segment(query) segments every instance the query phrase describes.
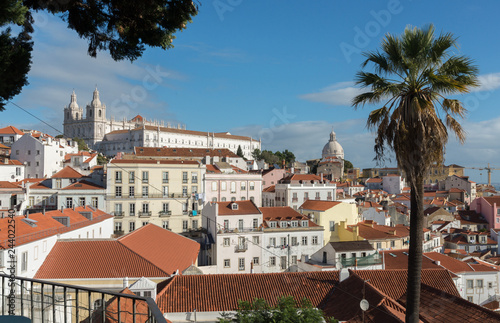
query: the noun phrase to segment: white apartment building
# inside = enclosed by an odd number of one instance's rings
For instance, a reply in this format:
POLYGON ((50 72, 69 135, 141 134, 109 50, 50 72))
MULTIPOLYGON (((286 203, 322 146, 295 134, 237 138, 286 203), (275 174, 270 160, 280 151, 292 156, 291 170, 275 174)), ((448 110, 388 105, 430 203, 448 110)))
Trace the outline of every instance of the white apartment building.
POLYGON ((336 184, 322 179, 321 177, 314 175, 293 174, 280 180, 278 184, 275 185, 275 206, 289 206, 296 210, 307 200, 315 200, 336 201, 336 184))
POLYGON ((0 143, 5 145, 9 147, 16 141, 24 135, 24 132, 20 131, 20 130, 13 126, 6 126, 8 127, 1 128, 0 131, 0 143))
POLYGON ((207 237, 214 242, 207 250, 201 250, 202 254, 200 263, 203 265, 215 265, 217 273, 262 273, 262 234, 262 213, 256 205, 250 199, 245 201, 225 202, 210 202, 205 205, 203 211, 203 226, 207 231, 207 237))
POLYGON ((205 202, 216 202, 237 201, 252 200, 258 207, 262 206, 262 175, 259 173, 250 173, 234 167, 226 168, 226 171, 218 162, 214 165, 207 165, 207 170, 205 178, 206 187, 205 196, 205 202))
POLYGON ((447 177, 445 180, 439 182, 439 190, 449 190, 453 188, 456 188, 464 190, 467 192, 466 197, 464 203, 470 204, 477 196, 476 187, 476 183, 469 180, 467 176, 463 177, 455 175, 447 177))
POLYGON ((26 166, 25 173, 26 178, 42 178, 51 176, 63 168, 64 157, 66 154, 77 153, 78 149, 77 143, 63 138, 55 139, 49 136, 39 136, 37 139, 30 134, 25 134, 11 145, 11 158, 19 161, 26 166))
POLYGON ((20 161, 7 158, 1 159, 0 157, 0 181, 19 181, 25 178, 25 165, 20 162, 20 161))
POLYGON ((382 177, 382 189, 388 193, 391 194, 401 194, 406 184, 404 180, 401 175, 393 174, 389 174, 387 175, 382 177))
MULTIPOLYGON (((16 238, 14 244, 14 248, 16 264, 15 269, 15 275, 29 278, 33 278, 36 273, 54 246, 58 239, 80 239, 103 238, 110 238, 113 230, 113 221, 112 216, 94 208, 87 207, 85 208, 81 207, 74 210, 70 209, 66 209, 62 212, 58 210, 32 214, 27 218, 20 216, 15 217, 16 238)), ((0 251, 0 270, 6 272, 10 272, 10 256, 9 252, 8 227, 10 218, 5 217, 0 219, 0 244, 2 247, 0 251)))
POLYGON ((324 228, 314 223, 305 215, 301 214, 286 205, 285 207, 264 207, 260 208, 263 218, 262 247, 263 245, 261 268, 263 273, 281 272, 292 266, 297 265, 298 260, 303 256, 309 256, 315 253, 323 247, 323 242, 324 228))
POLYGON ((1 218, 8 217, 8 209, 13 209, 16 215, 20 215, 23 214, 26 203, 26 191, 24 187, 19 183, 14 183, 6 181, 0 181, 0 214, 1 218))
POLYGON ((106 209, 115 216, 115 234, 122 234, 130 232, 149 223, 165 228, 177 233, 187 232, 201 229, 201 215, 202 203, 201 196, 204 191, 205 165, 193 160, 131 159, 113 159, 107 166, 107 192, 106 209))

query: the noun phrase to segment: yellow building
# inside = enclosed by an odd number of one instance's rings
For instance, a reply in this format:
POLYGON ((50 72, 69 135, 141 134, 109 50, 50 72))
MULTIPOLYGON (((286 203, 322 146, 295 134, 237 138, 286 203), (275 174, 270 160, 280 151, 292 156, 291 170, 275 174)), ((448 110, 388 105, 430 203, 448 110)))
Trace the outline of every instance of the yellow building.
POLYGON ((312 200, 308 200, 302 204, 299 209, 302 214, 309 216, 312 221, 319 225, 324 227, 324 239, 323 246, 330 242, 337 242, 339 239, 335 229, 336 225, 342 221, 349 224, 356 224, 358 221, 358 212, 355 204, 333 201, 312 200))
POLYGON ((199 194, 205 191, 202 186, 206 170, 205 165, 193 160, 164 160, 114 159, 107 166, 107 210, 114 215, 115 234, 119 235, 130 232, 149 223, 154 224, 177 233, 199 230, 201 226, 201 208, 199 194))
POLYGON ((340 241, 358 241, 365 240, 369 241, 373 248, 386 250, 393 249, 408 249, 409 245, 409 227, 400 225, 394 227, 379 225, 372 221, 364 221, 354 225, 349 225, 343 221, 336 225, 337 233, 340 241))
POLYGON ((447 177, 455 175, 460 177, 464 175, 464 167, 454 164, 446 166, 442 165, 438 166, 436 165, 432 167, 424 180, 424 184, 429 184, 438 183, 438 182, 446 179, 447 177))

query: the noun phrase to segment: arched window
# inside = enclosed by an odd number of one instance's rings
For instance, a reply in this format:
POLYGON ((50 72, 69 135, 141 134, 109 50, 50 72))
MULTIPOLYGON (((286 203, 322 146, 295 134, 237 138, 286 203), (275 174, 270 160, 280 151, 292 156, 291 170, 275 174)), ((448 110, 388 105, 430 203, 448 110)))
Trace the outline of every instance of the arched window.
POLYGON ((89 110, 89 116, 92 117, 92 110, 89 110))
POLYGON ((76 118, 78 121, 79 116, 78 112, 77 114, 76 112, 76 118))
POLYGON ((98 111, 99 117, 103 116, 102 115, 102 113, 100 109, 98 111))

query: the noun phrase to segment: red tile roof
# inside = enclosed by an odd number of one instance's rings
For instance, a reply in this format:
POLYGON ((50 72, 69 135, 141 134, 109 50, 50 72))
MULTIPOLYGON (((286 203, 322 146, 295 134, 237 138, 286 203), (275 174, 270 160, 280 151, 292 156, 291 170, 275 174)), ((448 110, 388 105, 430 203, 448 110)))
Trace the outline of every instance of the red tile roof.
POLYGON ((491 196, 487 197, 483 197, 489 204, 493 206, 493 204, 495 204, 496 202, 497 207, 500 206, 500 196, 491 196))
POLYGON ((341 204, 341 202, 336 201, 332 201, 312 200, 306 200, 300 207, 301 209, 310 210, 321 211, 325 211, 337 205, 341 204))
POLYGON ((66 166, 61 170, 53 175, 52 174, 52 178, 81 178, 84 176, 70 166, 66 166))
POLYGON ((383 179, 381 178, 371 178, 367 180, 366 183, 382 183, 383 181, 383 179))
POLYGON ((9 189, 18 189, 22 187, 16 183, 14 183, 7 181, 0 181, 0 189, 4 188, 9 189))
POLYGON ((207 165, 206 166, 206 173, 216 173, 218 174, 222 172, 213 165, 209 164, 207 165))
POLYGON ((42 265, 36 273, 35 278, 42 279, 114 278, 133 277, 168 277, 170 274, 162 270, 141 256, 115 240, 95 240, 84 239, 80 240, 58 240, 42 265), (60 266, 63 261, 65 266, 60 266))
POLYGON ((6 146, 1 143, 0 144, 0 149, 10 149, 10 147, 6 146))
POLYGON ((272 185, 268 187, 263 189, 263 192, 268 192, 272 193, 275 192, 275 185, 272 185))
POLYGON ((492 271, 492 268, 482 264, 476 265, 472 265, 446 255, 435 252, 431 252, 429 253, 424 253, 424 257, 428 258, 435 261, 439 261, 441 266, 456 274, 467 272, 488 272, 492 271))
POLYGON ((195 308, 198 312, 221 311, 230 311, 238 308, 238 300, 252 301, 256 298, 263 298, 272 306, 276 305, 279 298, 284 295, 293 296, 297 301, 305 297, 310 300, 313 306, 318 307, 324 299, 338 282, 339 276, 338 271, 312 272, 256 274, 225 274, 203 275, 176 276, 163 283, 167 285, 157 294, 156 302, 163 313, 179 312, 192 312, 195 308))
POLYGON ((148 224, 118 239, 119 242, 134 252, 140 255, 163 271, 171 274, 178 270, 181 272, 196 262, 200 248, 200 243, 175 233, 152 224, 148 224))
POLYGON ((379 225, 371 221, 364 221, 357 224, 358 225, 348 226, 346 230, 353 231, 353 227, 358 226, 359 236, 367 240, 371 240, 392 239, 397 238, 397 239, 409 237, 409 227, 403 226, 399 226, 392 227, 383 225, 379 225))
POLYGON ((255 204, 250 200, 244 200, 246 201, 228 202, 216 202, 218 206, 218 215, 236 215, 257 214, 261 214, 261 212, 255 204), (237 204, 237 208, 235 208, 231 205, 237 204))
POLYGON ((81 180, 81 181, 74 183, 68 186, 63 188, 62 190, 103 190, 106 188, 101 186, 100 186, 85 180, 81 180))
MULTIPOLYGON (((408 257, 409 249, 403 250, 389 250, 381 251, 384 257, 385 269, 408 269, 408 257)), ((422 257, 422 269, 438 269, 442 268, 433 262, 433 261, 426 257, 422 257)))
POLYGON ((269 227, 266 221, 278 221, 277 228, 281 227, 279 221, 302 220, 308 220, 308 227, 320 227, 313 222, 305 215, 301 214, 288 206, 282 206, 280 207, 261 207, 259 208, 262 213, 263 219, 264 220, 263 227, 265 228, 269 227))
POLYGON ((0 128, 0 134, 13 134, 24 135, 24 133, 15 127, 13 126, 6 126, 8 127, 0 128))

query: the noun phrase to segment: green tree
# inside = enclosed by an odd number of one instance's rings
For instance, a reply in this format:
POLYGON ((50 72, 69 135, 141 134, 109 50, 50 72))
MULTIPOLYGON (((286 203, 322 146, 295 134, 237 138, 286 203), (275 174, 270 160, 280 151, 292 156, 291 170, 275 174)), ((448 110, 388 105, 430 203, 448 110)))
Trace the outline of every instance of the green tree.
POLYGON ((369 90, 353 98, 353 106, 357 108, 367 103, 372 104, 383 103, 381 107, 370 112, 367 122, 368 129, 377 129, 374 148, 378 160, 383 159, 387 146, 394 151, 399 168, 405 173, 411 189, 410 238, 408 269, 406 322, 418 322, 420 296, 424 215, 423 181, 431 166, 435 163, 442 164, 444 151, 448 138, 448 128, 454 133, 460 142, 464 142, 465 134, 460 124, 454 117, 463 117, 466 111, 459 100, 446 98, 445 96, 469 92, 471 87, 478 85, 477 75, 478 70, 470 58, 452 53, 451 48, 457 46, 456 39, 451 33, 444 33, 435 38, 434 27, 431 25, 423 29, 407 27, 401 36, 387 34, 381 44, 382 51, 366 52, 363 68, 373 63, 375 73, 361 71, 356 74, 356 83, 369 90))
POLYGON ((291 152, 286 149, 286 150, 282 152, 282 155, 285 160, 287 165, 289 165, 295 162, 295 155, 291 152))
POLYGON ((27 77, 30 68, 32 45, 29 34, 33 31, 31 11, 44 10, 62 18, 67 24, 68 28, 75 30, 78 35, 88 41, 88 54, 95 58, 98 51, 108 51, 114 60, 121 60, 125 59, 133 61, 141 56, 147 46, 168 49, 173 47, 172 42, 175 37, 174 33, 185 28, 187 23, 197 14, 198 9, 192 0, 119 0, 66 0, 62 1, 46 0, 1 0, 0 5, 0 27, 13 24, 25 26, 18 37, 11 37, 9 28, 0 34, 0 102, 0 111, 4 109, 5 102, 21 92, 22 87, 28 84, 27 77))
POLYGON ((97 157, 97 161, 98 165, 104 165, 108 163, 108 159, 103 155, 100 152, 97 157))
MULTIPOLYGON (((313 307, 310 301, 304 298, 301 302, 296 302, 292 296, 285 296, 280 298, 275 307, 271 306, 263 299, 256 299, 252 302, 244 301, 238 301, 238 308, 234 314, 227 313, 223 313, 218 322, 222 323, 236 322, 243 323, 274 323, 281 322, 314 323, 321 322, 326 319, 321 311, 313 307)), ((335 320, 329 320, 329 322, 338 322, 335 320)))
POLYGON ((22 88, 28 84, 27 75, 30 69, 31 63, 31 54, 33 47, 33 42, 31 41, 32 25, 32 18, 26 7, 24 7, 21 0, 2 0, 0 3, 0 28, 5 28, 0 34, 0 111, 4 111, 6 102, 21 92, 22 88), (13 35, 10 25, 15 25, 22 26, 21 30, 17 35, 13 35))
POLYGON ((236 154, 240 157, 246 160, 246 158, 245 158, 240 144, 237 149, 237 153, 236 154))
POLYGON ((262 159, 261 154, 261 150, 256 148, 252 153, 252 158, 257 161, 262 159))
POLYGON ((78 150, 81 151, 89 151, 89 149, 87 145, 83 139, 81 138, 76 137, 72 139, 72 140, 78 143, 78 150))
POLYGON ((344 160, 344 170, 346 170, 354 168, 352 163, 350 161, 346 160, 344 160))

